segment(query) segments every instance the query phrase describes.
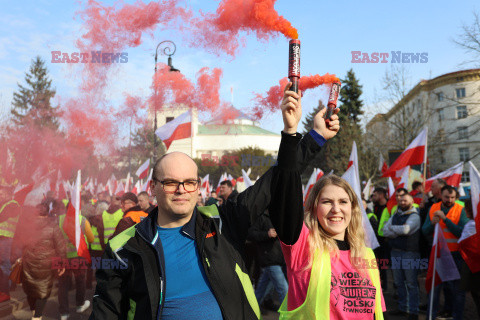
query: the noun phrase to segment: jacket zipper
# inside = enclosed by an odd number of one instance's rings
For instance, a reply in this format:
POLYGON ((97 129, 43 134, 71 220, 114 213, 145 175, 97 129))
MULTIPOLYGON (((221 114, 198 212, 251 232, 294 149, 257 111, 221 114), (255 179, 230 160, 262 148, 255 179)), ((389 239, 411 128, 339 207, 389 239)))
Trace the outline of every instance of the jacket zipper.
MULTIPOLYGON (((163 302, 164 297, 163 292, 164 294, 164 288, 163 286, 164 282, 162 276, 160 276, 160 300, 159 307, 158 307, 156 319, 158 320, 160 317, 160 312, 162 308, 164 301, 163 302)), ((157 262, 159 262, 159 267, 162 274, 165 272, 162 269, 161 263, 159 261, 158 253, 156 249, 153 244, 146 239, 141 233, 142 232, 138 232, 141 238, 153 248, 157 259, 157 262)))

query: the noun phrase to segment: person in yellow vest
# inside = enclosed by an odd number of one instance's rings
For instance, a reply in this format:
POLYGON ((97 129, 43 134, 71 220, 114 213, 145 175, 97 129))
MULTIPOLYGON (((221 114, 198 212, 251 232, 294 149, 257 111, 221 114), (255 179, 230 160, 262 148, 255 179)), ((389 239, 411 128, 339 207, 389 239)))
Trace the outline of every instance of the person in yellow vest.
MULTIPOLYGON (((68 295, 69 287, 72 281, 73 276, 75 280, 76 296, 76 312, 81 313, 87 310, 90 305, 90 301, 85 299, 86 283, 86 272, 88 267, 86 259, 78 256, 76 247, 70 240, 63 230, 63 225, 65 220, 66 214, 60 214, 58 219, 60 228, 62 231, 67 244, 67 261, 65 261, 65 273, 59 277, 58 290, 59 311, 61 316, 61 320, 66 320, 69 316, 69 306, 68 295)), ((94 236, 89 222, 81 213, 79 216, 79 223, 83 234, 89 243, 93 242, 94 236)))
POLYGON ((0 302, 10 300, 10 285, 8 277, 9 277, 11 265, 10 258, 12 243, 20 213, 20 206, 16 201, 12 199, 10 187, 1 185, 0 188, 0 302))
MULTIPOLYGON (((275 184, 277 171, 275 169, 272 184, 272 201, 268 211, 278 213, 270 216, 281 242, 282 249, 286 263, 289 286, 288 293, 279 310, 281 320, 293 319, 297 320, 330 319, 372 319, 380 320, 384 318, 383 313, 386 309, 383 297, 378 267, 372 250, 365 245, 365 233, 362 223, 362 216, 358 200, 352 188, 344 179, 332 174, 323 177, 314 185, 303 210, 300 177, 298 171, 292 170, 292 183, 287 187, 275 184)), ((277 164, 281 166, 283 155, 280 149, 277 164)))
POLYGON ((107 210, 103 211, 102 215, 93 217, 90 221, 92 226, 92 231, 94 235, 94 240, 91 244, 90 247, 92 251, 97 251, 101 254, 98 255, 101 257, 109 238, 112 236, 119 222, 123 216, 123 212, 121 206, 121 198, 118 194, 111 197, 111 202, 107 210))
MULTIPOLYGON (((461 270, 464 262, 459 251, 458 240, 462 233, 464 227, 468 220, 464 208, 460 204, 456 203, 456 189, 451 186, 447 185, 441 188, 441 193, 442 201, 435 203, 431 206, 422 229, 423 234, 428 235, 433 234, 435 224, 439 223, 449 249, 456 264, 458 269, 461 270)), ((453 317, 454 320, 463 319, 463 312, 465 301, 465 292, 460 289, 460 280, 443 282, 430 292, 434 294, 434 300, 432 310, 433 319, 437 315, 439 302, 439 295, 441 288, 444 288, 445 300, 444 310, 441 315, 443 317, 453 317)))
POLYGON ((119 234, 125 230, 138 223, 149 215, 141 209, 138 203, 139 202, 137 197, 133 192, 128 192, 123 194, 121 198, 121 207, 124 214, 122 219, 119 222, 113 234, 110 238, 112 238, 119 234))

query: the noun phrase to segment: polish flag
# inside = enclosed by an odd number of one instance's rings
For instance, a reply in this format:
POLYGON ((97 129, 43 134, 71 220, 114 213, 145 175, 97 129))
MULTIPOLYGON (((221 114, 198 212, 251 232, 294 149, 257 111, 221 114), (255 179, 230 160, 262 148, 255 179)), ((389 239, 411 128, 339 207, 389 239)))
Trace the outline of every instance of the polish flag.
POLYGON ((130 172, 128 172, 125 185, 124 190, 125 194, 126 193, 130 191, 131 183, 131 179, 130 172))
POLYGON ((125 192, 125 185, 124 187, 123 182, 120 181, 120 183, 118 183, 117 187, 114 193, 114 194, 118 196, 122 196, 125 192))
POLYGON ((460 249, 460 252, 467 265, 473 273, 480 272, 480 213, 479 215, 480 207, 480 174, 472 162, 469 162, 470 166, 470 176, 471 190, 470 190, 472 205, 474 219, 469 221, 465 226, 461 236, 458 241, 460 249))
POLYGON ((222 174, 220 178, 216 189, 216 193, 218 194, 220 189, 220 186, 221 182, 228 180, 227 177, 227 173, 225 172, 226 173, 222 174))
POLYGON ((447 184, 455 187, 459 187, 463 170, 463 162, 462 162, 438 174, 431 178, 426 180, 425 185, 425 192, 427 193, 430 191, 433 181, 437 179, 441 179, 445 180, 447 184))
POLYGON ((395 189, 393 181, 391 177, 388 177, 388 196, 389 198, 393 196, 395 192, 395 189))
POLYGON ((232 174, 228 174, 227 179, 231 181, 231 182, 234 187, 236 183, 236 179, 232 178, 234 177, 230 175, 232 174))
POLYGON ((78 256, 84 257, 90 264, 91 260, 87 245, 85 241, 85 238, 80 226, 80 222, 79 218, 80 214, 80 200, 81 178, 81 171, 79 170, 77 174, 77 178, 72 194, 72 198, 67 207, 67 211, 64 222, 63 227, 64 232, 68 237, 71 243, 74 244, 77 250, 78 256))
POLYGON ((14 200, 18 202, 20 206, 23 206, 26 198, 29 193, 33 190, 34 185, 33 181, 32 183, 26 185, 22 185, 18 184, 17 185, 14 190, 14 197, 13 195, 14 200))
POLYGON ((364 199, 368 200, 370 198, 372 191, 372 187, 373 187, 371 182, 372 178, 369 178, 369 179, 366 184, 364 188, 362 194, 363 192, 364 199))
POLYGON ((307 200, 311 190, 315 184, 317 175, 316 169, 315 167, 305 187, 304 198, 304 205, 306 201, 307 200))
POLYGON ((142 186, 141 191, 149 192, 150 190, 150 181, 152 180, 153 170, 154 169, 150 169, 150 172, 146 181, 142 186))
POLYGON ((387 208, 391 215, 393 207, 397 204, 397 202, 395 192, 398 188, 403 188, 407 189, 408 187, 409 178, 410 172, 410 166, 408 166, 396 172, 396 174, 400 177, 400 181, 396 187, 397 188, 393 187, 393 183, 392 181, 390 186, 390 183, 391 179, 389 176, 389 194, 390 198, 387 202, 387 208))
POLYGON ((434 239, 430 256, 425 286, 427 292, 430 292, 432 288, 443 282, 460 279, 460 275, 444 237, 443 232, 440 228, 438 222, 435 227, 434 239))
POLYGON ((32 190, 26 195, 24 202, 25 205, 31 206, 35 206, 39 204, 45 199, 46 195, 47 192, 50 191, 50 179, 47 174, 47 176, 39 179, 35 179, 35 181, 39 181, 34 183, 32 190))
POLYGON ((420 132, 420 133, 410 144, 405 150, 395 161, 390 167, 383 175, 385 177, 389 176, 393 176, 395 172, 407 166, 419 165, 425 161, 426 148, 427 144, 427 128, 426 128, 420 132))
POLYGON ((355 192, 362 214, 363 219, 362 220, 363 225, 365 232, 365 243, 369 248, 374 249, 380 247, 374 231, 370 223, 364 207, 363 206, 361 194, 360 181, 357 174, 358 170, 356 167, 358 165, 354 162, 347 170, 343 175, 342 178, 348 182, 355 192))
POLYGON ((131 192, 135 194, 139 193, 140 188, 141 188, 140 184, 140 180, 138 180, 135 185, 131 192))
POLYGON ((383 173, 382 174, 382 175, 388 170, 388 166, 385 160, 384 159, 382 154, 380 154, 379 161, 379 172, 383 173))
POLYGON ((203 178, 201 178, 200 185, 200 190, 202 197, 203 198, 205 199, 210 193, 209 178, 209 174, 208 174, 203 178))
POLYGON ((347 167, 347 171, 354 163, 356 163, 358 164, 358 160, 357 151, 356 142, 354 140, 352 147, 351 156, 350 154, 349 162, 347 167))
POLYGON ((318 168, 317 169, 316 181, 318 181, 324 174, 323 170, 322 170, 318 168))
POLYGON ((243 168, 242 170, 242 174, 243 180, 245 184, 246 188, 247 188, 253 185, 252 181, 250 180, 249 175, 243 168))
POLYGON ((190 109, 184 113, 180 115, 176 118, 157 129, 156 134, 161 140, 165 143, 167 150, 173 141, 176 140, 183 139, 191 137, 191 130, 192 122, 190 109))
POLYGON ((143 179, 147 177, 150 163, 150 159, 147 159, 139 168, 136 172, 135 174, 137 175, 138 179, 143 179))

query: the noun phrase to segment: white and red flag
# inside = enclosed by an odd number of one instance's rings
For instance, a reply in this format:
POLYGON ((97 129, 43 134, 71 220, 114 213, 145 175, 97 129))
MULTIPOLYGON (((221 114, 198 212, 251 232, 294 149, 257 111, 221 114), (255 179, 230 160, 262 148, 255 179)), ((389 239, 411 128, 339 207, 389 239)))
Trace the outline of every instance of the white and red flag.
POLYGON ((50 175, 46 175, 41 178, 35 178, 34 180, 33 187, 32 187, 30 192, 28 193, 24 199, 24 204, 30 206, 35 206, 41 203, 46 197, 47 192, 50 191, 50 175))
POLYGON ((130 191, 132 182, 131 181, 131 177, 130 172, 128 172, 125 185, 124 189, 124 193, 126 193, 130 191))
POLYGON ((137 181, 134 187, 131 192, 135 194, 137 194, 141 191, 138 191, 141 189, 140 180, 137 180, 137 181))
POLYGON ((120 181, 117 186, 116 190, 115 190, 114 194, 118 196, 122 196, 125 192, 125 186, 124 186, 123 182, 120 181))
POLYGON ((150 193, 150 181, 152 180, 153 170, 154 169, 150 169, 150 172, 146 181, 142 186, 141 189, 141 191, 144 191, 150 193))
POLYGON ((304 204, 308 198, 309 195, 311 190, 316 182, 317 172, 316 173, 316 168, 314 168, 312 173, 305 187, 304 192, 304 204))
POLYGON ((17 184, 14 190, 14 197, 13 195, 14 200, 18 202, 20 206, 23 206, 26 198, 29 193, 33 190, 34 185, 33 181, 32 183, 25 185, 17 184))
POLYGON ((427 145, 427 128, 426 128, 420 132, 420 133, 410 144, 395 161, 388 169, 383 175, 385 177, 390 176, 394 176, 395 172, 407 166, 410 166, 422 164, 425 160, 426 151, 427 145))
POLYGON ((358 164, 354 162, 347 170, 343 175, 342 178, 348 182, 355 192, 362 214, 362 222, 365 232, 365 242, 368 247, 372 249, 379 247, 379 244, 374 231, 370 223, 364 207, 363 206, 361 194, 360 181, 358 176, 356 167, 358 164))
POLYGON ((86 243, 84 235, 80 226, 81 223, 80 218, 80 206, 81 172, 79 169, 77 176, 76 182, 71 195, 72 198, 67 207, 67 211, 64 222, 63 227, 64 232, 68 237, 71 243, 75 245, 77 252, 78 256, 83 257, 89 262, 91 262, 89 251, 86 243))
POLYGON ((460 275, 444 237, 442 229, 440 227, 439 223, 435 224, 434 239, 431 251, 425 286, 427 292, 430 292, 432 288, 443 282, 460 279, 460 275))
POLYGON ((379 172, 383 173, 382 174, 382 175, 388 170, 388 166, 385 160, 384 159, 382 154, 380 154, 379 159, 379 172))
POLYGON ((216 193, 218 194, 220 189, 220 186, 221 182, 228 180, 226 171, 225 173, 222 174, 220 178, 216 189, 216 193))
POLYGON ((161 140, 165 143, 167 150, 173 141, 176 140, 183 139, 191 137, 191 128, 192 126, 191 111, 189 110, 180 115, 176 118, 157 129, 156 134, 161 140))
POLYGON ((139 179, 143 179, 147 177, 149 169, 150 161, 150 159, 147 159, 139 168, 135 173, 138 178, 139 179))
POLYGON ((442 179, 446 181, 448 185, 454 186, 455 187, 459 187, 463 170, 463 162, 462 162, 438 174, 433 177, 426 180, 425 185, 425 192, 427 193, 430 191, 432 183, 437 179, 442 179))
POLYGON ((362 192, 365 200, 368 200, 370 197, 372 193, 373 189, 372 180, 371 182, 372 178, 369 178, 369 179, 366 184, 362 192))
POLYGON ((458 241, 460 249, 460 252, 467 265, 472 272, 473 273, 480 272, 480 213, 479 215, 480 207, 480 174, 472 162, 469 162, 470 166, 470 181, 471 187, 470 191, 472 204, 473 214, 474 219, 469 221, 464 227, 462 235, 458 241))

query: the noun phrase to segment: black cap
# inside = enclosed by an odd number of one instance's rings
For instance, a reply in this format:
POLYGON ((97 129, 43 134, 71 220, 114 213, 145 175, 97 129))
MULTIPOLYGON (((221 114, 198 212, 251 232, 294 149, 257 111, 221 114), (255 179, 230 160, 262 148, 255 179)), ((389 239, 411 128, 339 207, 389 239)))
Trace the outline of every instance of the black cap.
POLYGON ((126 192, 128 193, 124 193, 121 197, 121 202, 123 202, 127 200, 131 200, 132 201, 136 204, 138 204, 138 200, 137 196, 133 193, 131 192, 126 192))

